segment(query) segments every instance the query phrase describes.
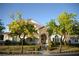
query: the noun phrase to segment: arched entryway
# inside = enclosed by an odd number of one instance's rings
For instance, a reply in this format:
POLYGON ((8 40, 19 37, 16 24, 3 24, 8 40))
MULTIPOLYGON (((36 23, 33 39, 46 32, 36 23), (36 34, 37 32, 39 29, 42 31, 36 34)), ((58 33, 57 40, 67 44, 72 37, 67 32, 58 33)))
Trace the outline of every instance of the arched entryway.
POLYGON ((46 45, 47 35, 46 34, 42 34, 41 37, 41 50, 46 50, 47 49, 46 45))
POLYGON ((46 34, 42 34, 41 37, 41 42, 42 44, 46 44, 46 40, 47 38, 46 34))

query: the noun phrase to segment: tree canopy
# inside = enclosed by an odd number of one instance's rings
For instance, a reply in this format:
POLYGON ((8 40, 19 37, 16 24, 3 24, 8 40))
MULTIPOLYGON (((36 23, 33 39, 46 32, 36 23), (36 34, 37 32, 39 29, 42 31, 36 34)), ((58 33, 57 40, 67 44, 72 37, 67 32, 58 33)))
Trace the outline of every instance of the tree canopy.
POLYGON ((72 34, 75 35, 79 35, 79 21, 78 20, 74 20, 73 23, 73 28, 72 26, 73 32, 72 34))
POLYGON ((58 16, 56 20, 58 21, 59 25, 57 25, 57 24, 54 20, 50 20, 47 25, 48 26, 48 30, 49 34, 51 33, 52 34, 56 32, 57 33, 61 35, 65 35, 63 36, 68 35, 72 33, 73 33, 73 22, 76 18, 76 14, 72 13, 64 12, 62 13, 58 16))
POLYGON ((5 28, 3 25, 2 20, 1 18, 0 21, 0 32, 2 32, 5 28))
POLYGON ((60 29, 62 29, 62 33, 67 34, 65 33, 70 34, 71 34, 73 30, 72 31, 73 21, 74 20, 76 15, 72 13, 62 12, 64 13, 62 13, 58 16, 58 20, 60 25, 60 29))
POLYGON ((49 35, 53 34, 51 33, 55 34, 57 27, 57 26, 54 19, 51 20, 51 21, 47 23, 49 35))
POLYGON ((34 24, 23 19, 18 19, 20 20, 13 20, 13 22, 9 24, 9 29, 11 32, 12 33, 15 35, 17 35, 21 36, 23 33, 24 37, 25 35, 29 35, 32 36, 34 32, 35 34, 37 31, 35 29, 34 24))

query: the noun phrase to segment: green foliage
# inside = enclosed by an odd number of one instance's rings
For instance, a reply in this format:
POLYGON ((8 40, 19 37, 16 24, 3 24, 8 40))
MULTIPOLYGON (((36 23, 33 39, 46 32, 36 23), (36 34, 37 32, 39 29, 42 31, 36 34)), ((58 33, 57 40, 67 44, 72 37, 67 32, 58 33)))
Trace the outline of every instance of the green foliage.
POLYGON ((48 29, 49 35, 56 33, 61 35, 65 35, 63 36, 68 35, 73 33, 73 20, 76 19, 76 14, 64 12, 62 13, 58 16, 57 22, 58 20, 59 25, 56 25, 58 24, 54 21, 56 20, 50 20, 52 21, 48 22, 47 27, 48 25, 48 29))
POLYGON ((73 30, 73 31, 72 35, 73 34, 79 35, 79 21, 75 20, 73 22, 73 28, 72 26, 73 30))
POLYGON ((48 28, 49 35, 51 35, 51 34, 56 32, 57 28, 57 26, 55 22, 55 20, 52 20, 47 24, 48 28))
POLYGON ((62 30, 62 33, 66 33, 71 34, 73 30, 72 31, 73 21, 74 20, 76 15, 72 13, 71 13, 64 12, 60 14, 58 18, 59 23, 62 30))
POLYGON ((0 32, 2 32, 5 28, 2 23, 2 19, 0 19, 0 32))
POLYGON ((38 32, 35 30, 34 24, 23 19, 18 19, 20 20, 13 20, 13 22, 8 25, 9 27, 9 29, 11 32, 12 33, 15 35, 19 35, 19 36, 23 34, 24 36, 27 35, 31 35, 32 37, 33 33, 34 33, 38 32))

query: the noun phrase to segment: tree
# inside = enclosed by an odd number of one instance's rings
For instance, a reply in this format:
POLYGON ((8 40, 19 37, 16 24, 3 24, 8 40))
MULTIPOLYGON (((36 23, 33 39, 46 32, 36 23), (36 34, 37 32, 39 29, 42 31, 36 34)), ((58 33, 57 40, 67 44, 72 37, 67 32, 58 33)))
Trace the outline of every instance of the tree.
POLYGON ((47 24, 49 35, 55 34, 57 30, 57 26, 54 19, 52 19, 52 20, 47 23, 47 24))
POLYGON ((5 28, 2 23, 2 19, 0 19, 0 33, 3 32, 3 31, 5 28))
POLYGON ((22 13, 18 11, 16 13, 12 13, 10 16, 11 19, 13 20, 22 19, 22 13))
POLYGON ((9 31, 10 29, 11 33, 17 36, 19 36, 19 37, 22 41, 22 54, 23 52, 23 39, 25 39, 25 36, 29 36, 33 37, 33 34, 38 32, 36 30, 33 23, 25 20, 24 19, 20 19, 18 20, 13 20, 13 22, 8 25, 9 27, 9 31))
MULTIPOLYGON (((55 34, 54 35, 58 34, 62 35, 61 29, 59 25, 56 24, 55 20, 50 20, 52 21, 48 22, 47 27, 48 25, 48 31, 49 35, 55 34)), ((61 43, 62 39, 61 37, 60 42, 60 51, 61 53, 62 41, 61 43)), ((55 46, 55 41, 54 44, 55 46)))
POLYGON ((73 32, 72 28, 73 24, 73 20, 75 19, 76 14, 64 12, 62 13, 58 16, 58 20, 60 25, 61 32, 64 36, 64 39, 66 45, 66 40, 69 39, 69 35, 73 32))
MULTIPOLYGON (((51 36, 53 33, 54 35, 57 34, 58 29, 58 25, 56 23, 54 19, 53 19, 51 20, 50 20, 47 24, 49 36, 51 36)), ((49 40, 49 47, 51 47, 51 43, 52 44, 49 40)), ((55 46, 56 44, 55 40, 54 42, 53 42, 55 46)))
POLYGON ((66 40, 68 39, 70 34, 73 33, 73 28, 72 30, 73 24, 73 20, 75 19, 76 15, 72 13, 62 12, 64 13, 62 13, 59 15, 57 20, 58 20, 59 25, 56 24, 55 20, 50 20, 52 21, 48 22, 47 27, 48 25, 48 31, 50 35, 55 34, 53 33, 61 35, 60 44, 60 51, 61 53, 62 43, 62 38, 64 35, 64 40, 65 42, 64 43, 66 44, 66 40))
POLYGON ((73 32, 72 34, 77 35, 79 35, 79 21, 75 20, 73 22, 73 28, 72 26, 73 32))

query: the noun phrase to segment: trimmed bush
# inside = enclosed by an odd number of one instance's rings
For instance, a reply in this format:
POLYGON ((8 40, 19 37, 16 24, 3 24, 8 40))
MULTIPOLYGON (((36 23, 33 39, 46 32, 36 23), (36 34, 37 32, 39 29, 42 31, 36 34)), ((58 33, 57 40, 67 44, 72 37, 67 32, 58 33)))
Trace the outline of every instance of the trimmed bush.
POLYGON ((4 45, 4 41, 2 39, 0 42, 0 45, 4 45))
POLYGON ((19 45, 20 42, 15 41, 11 41, 11 45, 19 45))
POLYGON ((5 43, 5 45, 11 45, 11 41, 10 40, 6 40, 5 43))

